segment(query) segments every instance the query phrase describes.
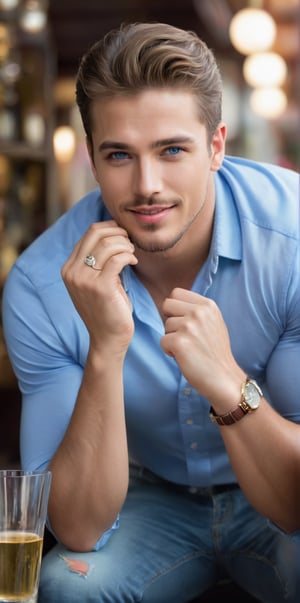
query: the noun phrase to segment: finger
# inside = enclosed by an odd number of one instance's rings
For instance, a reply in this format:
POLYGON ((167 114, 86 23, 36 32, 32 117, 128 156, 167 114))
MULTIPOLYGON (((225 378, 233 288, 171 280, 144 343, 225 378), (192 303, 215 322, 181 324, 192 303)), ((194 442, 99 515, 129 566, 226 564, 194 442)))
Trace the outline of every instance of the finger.
POLYGON ((176 332, 180 329, 182 325, 184 320, 185 320, 184 317, 177 317, 171 316, 166 319, 164 326, 165 328, 165 333, 168 334, 176 332))
POLYGON ((92 252, 92 251, 97 245, 103 241, 112 237, 116 237, 123 241, 130 242, 128 236, 127 232, 122 228, 118 226, 112 221, 101 223, 95 223, 91 224, 89 228, 77 243, 74 248, 72 256, 75 258, 80 255, 84 256, 92 252))
POLYGON ((114 235, 116 236, 110 236, 100 240, 97 240, 95 243, 91 242, 79 243, 73 251, 70 257, 65 264, 64 271, 72 269, 75 271, 81 270, 82 265, 88 264, 86 267, 93 268, 96 270, 103 270, 104 266, 111 256, 125 252, 133 254, 134 250, 134 246, 129 240, 129 239, 122 236, 114 235), (89 264, 86 260, 88 256, 90 260, 94 258, 94 265, 89 264))
POLYGON ((114 285, 116 277, 119 282, 119 276, 121 272, 126 265, 134 265, 137 263, 137 259, 133 253, 121 251, 110 256, 110 258, 102 265, 97 263, 94 268, 88 266, 83 263, 74 265, 68 268, 65 264, 62 270, 62 276, 65 282, 67 281, 75 286, 80 286, 86 283, 91 287, 97 278, 102 280, 98 281, 102 288, 108 290, 114 285))
POLYGON ((173 316, 183 316, 189 313, 195 309, 195 305, 188 302, 182 301, 175 299, 170 298, 166 298, 163 303, 162 308, 164 314, 167 318, 173 316))
POLYGON ((175 331, 167 334, 161 337, 160 343, 162 348, 167 355, 174 357, 178 361, 186 359, 190 356, 191 350, 191 340, 188 334, 182 331, 175 331))
POLYGON ((182 288, 177 287, 172 290, 170 294, 169 299, 176 299, 179 301, 185 301, 191 303, 198 303, 202 300, 200 299, 206 299, 198 293, 182 288))
MULTIPOLYGON (((117 255, 122 253, 126 253, 134 255, 134 247, 131 243, 127 243, 121 240, 112 237, 107 244, 103 245, 103 244, 94 247, 92 256, 89 255, 82 259, 85 264, 90 264, 92 258, 94 270, 104 270, 107 263, 112 258, 117 255), (87 257, 89 258, 87 262, 87 257)), ((81 265, 82 260, 81 256, 79 262, 76 263, 81 265)))

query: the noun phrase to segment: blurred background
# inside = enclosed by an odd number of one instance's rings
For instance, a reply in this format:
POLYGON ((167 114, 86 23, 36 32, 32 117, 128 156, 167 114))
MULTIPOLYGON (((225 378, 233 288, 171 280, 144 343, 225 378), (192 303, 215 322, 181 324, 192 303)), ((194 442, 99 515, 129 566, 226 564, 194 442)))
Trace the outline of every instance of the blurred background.
MULTIPOLYGON (((81 56, 93 42, 124 21, 161 21, 195 31, 214 52, 221 70, 224 86, 223 116, 228 125, 227 152, 290 167, 298 172, 300 165, 300 0, 11 0, 0 0, 0 296, 9 269, 21 251, 65 210, 96 185, 89 167, 82 126, 74 100, 74 80, 81 56)), ((0 396, 1 402, 0 435, 0 466, 13 462, 18 445, 19 392, 7 355, 3 339, 0 319, 0 396)))

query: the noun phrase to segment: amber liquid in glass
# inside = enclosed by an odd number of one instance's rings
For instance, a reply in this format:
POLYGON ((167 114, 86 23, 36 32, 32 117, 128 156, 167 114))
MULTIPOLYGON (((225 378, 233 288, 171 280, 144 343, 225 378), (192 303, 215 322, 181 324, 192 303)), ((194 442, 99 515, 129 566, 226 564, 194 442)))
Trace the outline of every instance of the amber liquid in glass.
POLYGON ((19 531, 8 531, 4 532, 0 532, 0 601, 25 601, 34 595, 37 591, 42 552, 43 539, 36 534, 19 531))

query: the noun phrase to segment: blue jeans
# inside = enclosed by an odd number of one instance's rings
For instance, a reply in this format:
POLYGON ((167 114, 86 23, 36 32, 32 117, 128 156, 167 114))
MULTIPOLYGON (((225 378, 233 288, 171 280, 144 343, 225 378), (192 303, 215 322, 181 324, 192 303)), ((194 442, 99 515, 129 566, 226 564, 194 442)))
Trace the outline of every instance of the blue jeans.
POLYGON ((186 603, 209 588, 221 577, 230 577, 245 590, 261 601, 267 603, 300 603, 300 535, 287 536, 266 519, 257 514, 248 503, 240 488, 210 496, 200 496, 182 493, 149 479, 133 477, 130 481, 128 495, 121 514, 120 525, 100 552, 75 553, 58 544, 45 556, 42 565, 38 603, 172 603, 186 603))

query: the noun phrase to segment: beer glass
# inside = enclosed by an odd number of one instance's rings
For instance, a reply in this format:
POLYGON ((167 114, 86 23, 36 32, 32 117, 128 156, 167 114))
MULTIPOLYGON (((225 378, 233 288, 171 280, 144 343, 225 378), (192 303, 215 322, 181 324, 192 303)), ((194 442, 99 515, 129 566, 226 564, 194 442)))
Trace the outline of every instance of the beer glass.
POLYGON ((20 470, 0 470, 0 603, 13 603, 17 602, 30 603, 36 603, 39 582, 44 532, 51 479, 50 471, 40 472, 27 472, 20 470))

